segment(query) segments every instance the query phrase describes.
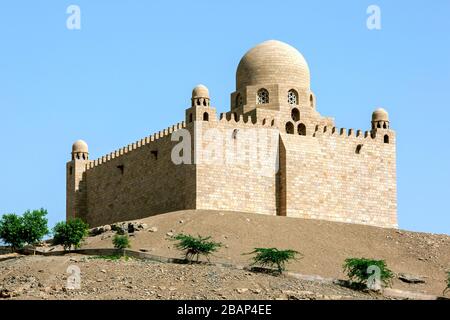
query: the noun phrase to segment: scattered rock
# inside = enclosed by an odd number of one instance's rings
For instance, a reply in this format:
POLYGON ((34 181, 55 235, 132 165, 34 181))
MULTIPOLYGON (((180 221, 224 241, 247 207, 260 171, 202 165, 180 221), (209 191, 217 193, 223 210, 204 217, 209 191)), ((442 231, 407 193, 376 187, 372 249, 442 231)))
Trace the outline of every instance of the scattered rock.
POLYGON ((0 288, 0 298, 11 298, 18 295, 18 293, 5 288, 0 288))
POLYGON ((91 228, 89 233, 90 235, 91 236, 96 236, 101 234, 112 230, 112 229, 111 225, 106 225, 104 226, 100 226, 92 229, 91 228))
POLYGON ((173 232, 167 232, 166 235, 170 237, 172 237, 174 235, 173 232))
POLYGON ((407 283, 416 284, 421 283, 425 283, 425 281, 422 277, 414 275, 403 273, 402 273, 398 275, 398 278, 402 281, 407 283))
POLYGON ((242 294, 248 292, 249 289, 247 288, 237 288, 236 291, 240 294, 242 294))
POLYGON ((152 227, 147 231, 152 232, 157 232, 158 230, 158 228, 156 227, 152 227))

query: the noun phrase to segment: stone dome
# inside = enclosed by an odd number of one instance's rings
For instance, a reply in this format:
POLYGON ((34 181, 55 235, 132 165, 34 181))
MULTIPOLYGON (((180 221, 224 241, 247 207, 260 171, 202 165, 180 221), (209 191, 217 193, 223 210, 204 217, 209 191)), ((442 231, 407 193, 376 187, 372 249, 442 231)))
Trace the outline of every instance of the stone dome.
POLYGON ((192 94, 192 98, 209 98, 209 91, 207 87, 201 84, 199 84, 193 89, 192 94))
POLYGON ((88 153, 88 146, 86 142, 82 140, 78 140, 73 144, 72 149, 72 153, 88 153))
POLYGON ((389 117, 387 112, 386 110, 382 108, 377 108, 372 114, 372 121, 389 121, 389 117))
POLYGON ((285 43, 274 40, 269 40, 258 45, 249 50, 242 58, 238 66, 236 74, 236 89, 238 90, 250 85, 265 84, 284 84, 291 85, 296 87, 310 89, 310 75, 309 68, 306 61, 302 55, 297 49, 285 43))

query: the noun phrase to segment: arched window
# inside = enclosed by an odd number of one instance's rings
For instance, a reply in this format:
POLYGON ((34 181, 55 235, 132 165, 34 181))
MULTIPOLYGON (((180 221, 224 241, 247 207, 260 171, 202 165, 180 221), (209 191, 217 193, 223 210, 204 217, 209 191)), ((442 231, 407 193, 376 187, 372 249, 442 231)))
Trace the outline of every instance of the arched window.
POLYGON ((243 98, 241 94, 239 92, 236 97, 235 106, 237 108, 243 106, 243 98))
POLYGON ((203 101, 203 106, 207 106, 207 102, 205 98, 203 101))
POLYGON ((260 89, 257 93, 257 99, 256 104, 268 104, 269 102, 269 93, 266 89, 262 88, 264 89, 260 89))
POLYGON ((298 105, 298 95, 296 91, 292 89, 288 91, 288 103, 291 105, 298 105))
POLYGON ((300 120, 300 113, 298 109, 297 108, 293 108, 291 112, 291 118, 296 122, 300 120))
POLYGON ((194 114, 190 113, 189 118, 189 122, 190 124, 193 120, 193 115, 194 114))
POLYGON ((390 136, 386 135, 384 137, 384 143, 389 144, 389 137, 390 136))
POLYGON ((314 98, 312 94, 310 94, 310 105, 313 109, 314 105, 314 98))
POLYGON ((306 126, 302 123, 301 122, 298 126, 297 130, 299 135, 306 136, 306 126))
POLYGON ((206 111, 203 115, 203 121, 209 121, 209 115, 206 111))
POLYGON ((385 121, 383 124, 383 129, 387 129, 387 125, 385 121))
POLYGON ((286 133, 290 134, 294 134, 294 127, 293 123, 289 122, 287 122, 286 125, 286 133))

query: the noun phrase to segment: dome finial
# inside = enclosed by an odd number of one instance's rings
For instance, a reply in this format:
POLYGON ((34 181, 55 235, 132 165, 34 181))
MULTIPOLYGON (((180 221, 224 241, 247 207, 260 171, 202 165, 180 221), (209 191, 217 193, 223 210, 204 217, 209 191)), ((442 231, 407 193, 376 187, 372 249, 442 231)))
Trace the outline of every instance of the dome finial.
POLYGON ((208 88, 204 85, 203 84, 199 84, 193 89, 192 94, 192 98, 209 98, 209 92, 208 88))
POLYGON ((377 108, 372 114, 372 129, 381 128, 385 129, 389 129, 389 116, 387 111, 383 108, 377 108))
POLYGON ((203 84, 199 84, 193 89, 192 94, 192 107, 197 106, 210 106, 210 101, 209 92, 208 88, 204 85, 203 84))
POLYGON ((88 146, 86 142, 82 140, 78 140, 72 144, 72 160, 88 160, 88 156, 89 154, 88 150, 88 146))

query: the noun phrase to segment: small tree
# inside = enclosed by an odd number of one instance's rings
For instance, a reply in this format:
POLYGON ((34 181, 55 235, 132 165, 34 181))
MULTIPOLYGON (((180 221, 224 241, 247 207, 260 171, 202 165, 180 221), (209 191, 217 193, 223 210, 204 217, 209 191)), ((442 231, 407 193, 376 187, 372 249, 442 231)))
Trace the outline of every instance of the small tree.
POLYGON ((48 234, 49 230, 47 225, 48 221, 46 217, 48 211, 44 209, 39 209, 41 210, 26 211, 23 216, 23 240, 30 245, 34 245, 43 239, 44 236, 48 234))
POLYGON ((210 236, 206 237, 202 237, 199 235, 196 237, 189 235, 179 234, 172 238, 179 241, 175 246, 178 250, 185 251, 185 259, 192 262, 195 256, 197 263, 200 255, 204 255, 209 262, 209 257, 212 253, 217 251, 221 246, 222 248, 222 243, 212 241, 208 241, 212 238, 210 236))
POLYGON ((301 253, 294 250, 280 250, 276 248, 256 248, 251 252, 247 254, 255 254, 252 265, 260 265, 263 267, 268 267, 272 268, 276 266, 278 273, 281 274, 285 269, 285 265, 290 261, 296 259, 296 255, 301 253))
POLYGON ((382 282, 385 286, 389 285, 393 277, 393 272, 387 268, 387 263, 383 260, 377 260, 362 258, 349 258, 345 260, 343 267, 348 276, 351 281, 355 281, 359 287, 363 286, 368 287, 374 285, 368 281, 377 281, 382 282))
POLYGON ((79 248, 83 239, 87 236, 88 232, 88 225, 79 218, 75 218, 66 222, 60 222, 56 224, 53 230, 54 236, 53 243, 56 245, 60 244, 64 246, 64 250, 71 250, 72 246, 75 248, 79 248))
POLYGON ((125 256, 125 249, 130 247, 130 240, 128 236, 129 235, 122 235, 116 234, 113 239, 112 241, 115 248, 122 251, 122 255, 125 256))
POLYGON ((10 245, 12 252, 23 247, 25 243, 23 235, 23 218, 15 214, 5 214, 1 217, 0 224, 0 237, 5 243, 10 245))

